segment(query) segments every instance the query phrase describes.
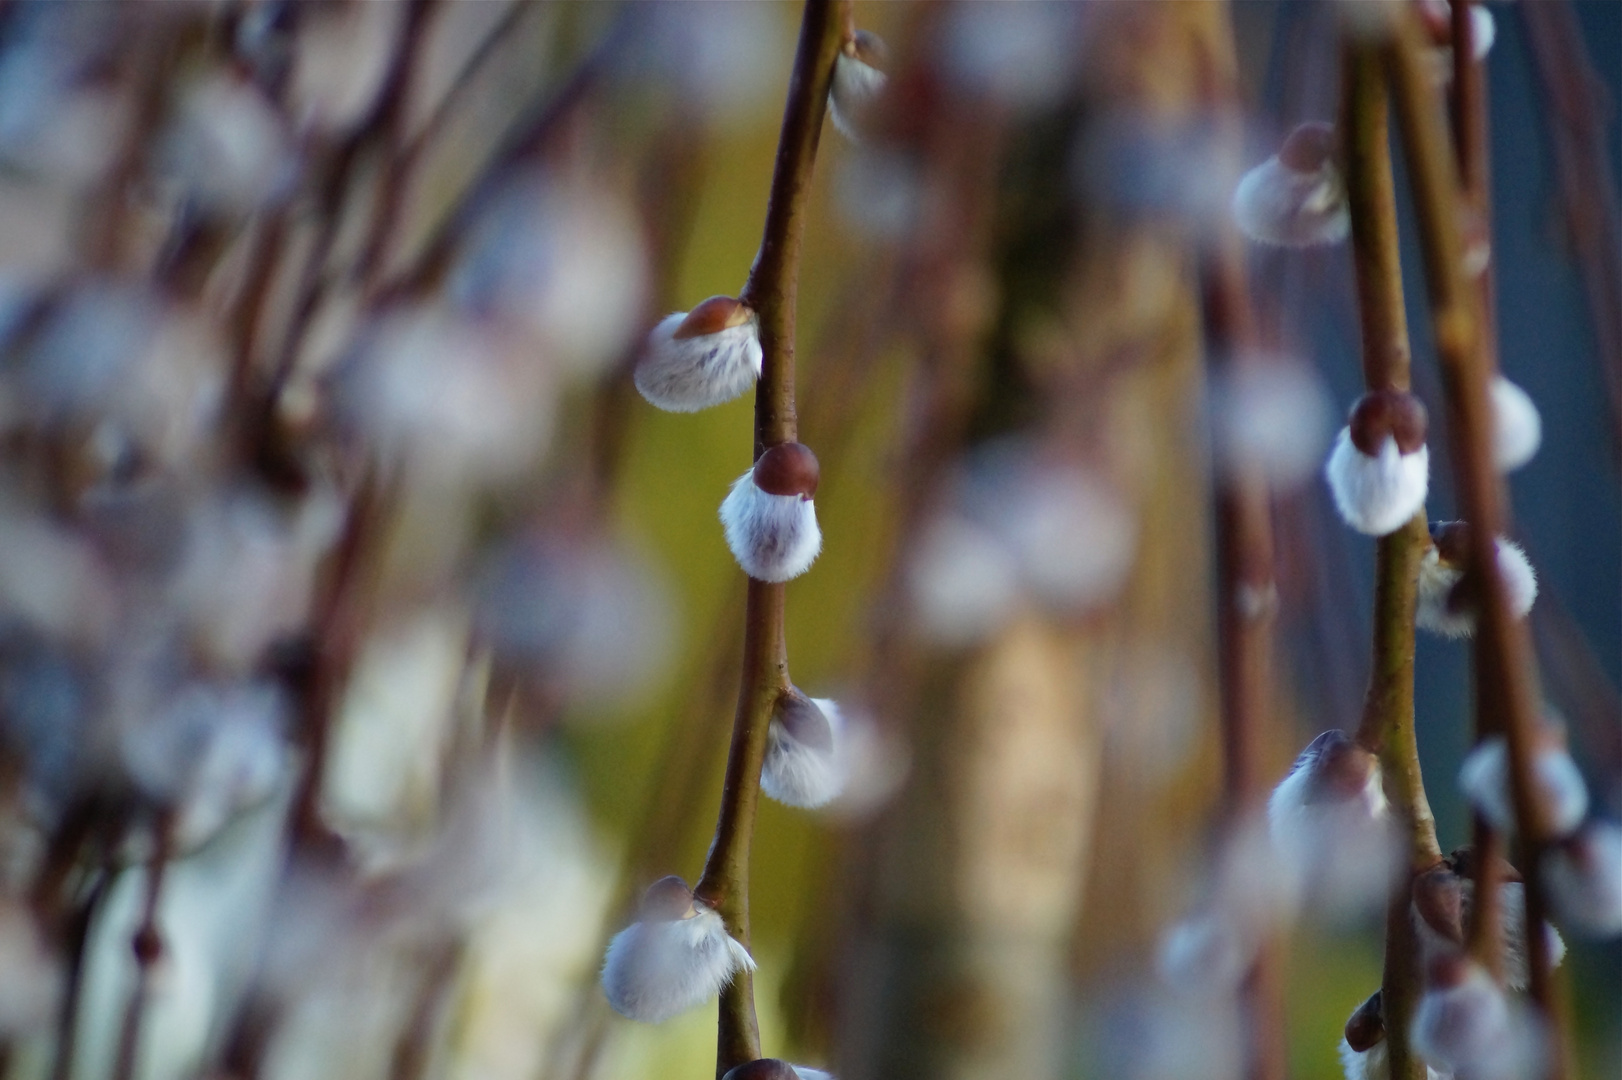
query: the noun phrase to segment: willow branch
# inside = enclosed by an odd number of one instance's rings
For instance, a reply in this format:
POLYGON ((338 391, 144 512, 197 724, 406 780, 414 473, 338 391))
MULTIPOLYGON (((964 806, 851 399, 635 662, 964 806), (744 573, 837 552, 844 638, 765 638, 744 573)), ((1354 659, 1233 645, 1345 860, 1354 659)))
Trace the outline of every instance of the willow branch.
POLYGON ((1622 433, 1622 214, 1608 146, 1608 111, 1603 106, 1603 85, 1586 50, 1572 5, 1561 0, 1543 0, 1539 3, 1519 6, 1546 105, 1544 115, 1554 156, 1568 232, 1580 270, 1597 347, 1609 391, 1614 439, 1622 433))
MULTIPOLYGON (((1271 713, 1272 633, 1276 603, 1270 495, 1264 476, 1250 468, 1224 477, 1216 494, 1220 683, 1226 812, 1234 823, 1261 809, 1267 790, 1262 778, 1265 739, 1271 713)), ((1231 373, 1253 362, 1258 350, 1242 242, 1230 225, 1208 244, 1201 257, 1201 285, 1207 352, 1214 367, 1231 373)), ((1279 941, 1265 941, 1243 985, 1247 1016, 1248 1076, 1253 1080, 1279 1080, 1286 1075, 1279 941)), ((1207 81, 1220 110, 1219 120, 1232 153, 1241 145, 1236 53, 1227 5, 1210 36, 1207 81)))
MULTIPOLYGON (((1410 914, 1412 875, 1436 864, 1441 858, 1433 817, 1423 785, 1414 721, 1415 615, 1419 566, 1429 541, 1422 509, 1408 524, 1377 542, 1371 675, 1357 737, 1358 744, 1379 755, 1386 797, 1402 818, 1407 837, 1409 873, 1399 875, 1388 904, 1381 997, 1392 1080, 1424 1080, 1426 1065, 1409 1051, 1408 1028, 1421 991, 1417 944, 1410 914)), ((1352 45, 1346 50, 1340 124, 1362 336, 1362 362, 1369 390, 1410 389, 1410 349, 1403 294, 1395 196, 1389 145, 1387 98, 1378 55, 1365 45, 1352 45)))
POLYGON ((123 1020, 113 1074, 114 1080, 131 1080, 136 1075, 140 1051, 142 1031, 151 995, 152 971, 163 948, 158 916, 166 871, 171 858, 174 823, 173 812, 165 811, 154 826, 155 846, 149 862, 141 918, 133 939, 133 947, 136 963, 135 977, 123 1020))
MULTIPOLYGON (((1541 926, 1544 907, 1538 863, 1549 832, 1546 815, 1531 783, 1530 750, 1538 704, 1530 642, 1525 625, 1510 615, 1496 557, 1496 537, 1502 525, 1504 496, 1491 452, 1492 420, 1488 395, 1489 370, 1476 302, 1464 271, 1457 216, 1462 195, 1442 116, 1426 78, 1417 27, 1405 19, 1383 49, 1414 193, 1432 321, 1443 378, 1455 479, 1462 511, 1471 525, 1466 580, 1479 607, 1473 662, 1479 731, 1503 731, 1508 748, 1511 793, 1523 852, 1532 998, 1554 1020, 1548 945, 1545 935, 1532 929, 1541 926)), ((1496 952, 1496 940, 1474 941, 1477 951, 1496 952)), ((1476 893, 1477 908, 1492 902, 1493 894, 1476 893)), ((1563 1069, 1554 1061, 1550 1075, 1559 1078, 1563 1069)))
MULTIPOLYGON (((807 0, 790 82, 760 251, 740 297, 758 316, 764 362, 756 393, 753 461, 768 447, 797 439, 794 395, 794 338, 799 259, 814 162, 839 42, 839 25, 829 0, 807 0)), ((748 584, 742 677, 716 832, 697 892, 718 909, 731 936, 749 945, 748 890, 749 856, 770 714, 779 696, 789 685, 783 626, 785 586, 750 580, 748 584)), ((717 1075, 761 1056, 750 974, 740 972, 722 993, 719 1010, 717 1075)))

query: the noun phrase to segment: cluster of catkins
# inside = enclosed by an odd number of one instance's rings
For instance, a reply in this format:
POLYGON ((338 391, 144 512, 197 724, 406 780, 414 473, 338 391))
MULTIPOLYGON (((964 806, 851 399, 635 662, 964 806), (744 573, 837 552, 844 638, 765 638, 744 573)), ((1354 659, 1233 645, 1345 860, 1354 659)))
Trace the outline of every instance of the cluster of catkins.
MULTIPOLYGON (((679 877, 669 875, 648 888, 633 924, 612 938, 602 970, 602 987, 611 1007, 628 1018, 656 1023, 713 999, 738 972, 756 968, 746 948, 729 935, 718 911, 679 877)), ((671 412, 694 412, 733 400, 751 388, 762 373, 764 357, 758 313, 742 299, 717 295, 656 325, 634 370, 634 384, 648 403, 671 412)), ((784 583, 806 572, 820 552, 822 540, 813 502, 820 475, 814 452, 799 442, 787 442, 767 447, 747 472, 734 481, 719 510, 728 548, 750 578, 769 583, 784 583)), ((765 794, 788 806, 811 809, 824 806, 839 796, 851 771, 853 750, 842 711, 833 700, 811 698, 791 686, 779 695, 771 717, 760 785, 765 794)), ((831 118, 840 132, 857 139, 885 82, 886 49, 876 36, 860 30, 845 42, 836 60, 829 101, 831 118)), ((763 1058, 730 1070, 727 1080, 826 1080, 828 1073, 763 1058)))
MULTIPOLYGON (((1427 410, 1409 391, 1385 387, 1369 391, 1355 403, 1336 438, 1324 471, 1337 510, 1351 529, 1378 538, 1398 531, 1424 508, 1428 492, 1427 410)), ((1242 230, 1257 243, 1294 247, 1334 244, 1348 237, 1349 219, 1344 184, 1335 161, 1335 133, 1330 124, 1310 121, 1292 131, 1277 154, 1242 177, 1234 198, 1234 213, 1242 230)), ((1422 564, 1416 623, 1428 631, 1452 637, 1470 636, 1475 624, 1472 597, 1461 585, 1467 534, 1462 522, 1433 526, 1433 543, 1422 564)), ((1500 374, 1494 374, 1489 389, 1492 408, 1494 462, 1503 473, 1520 468, 1533 458, 1541 441, 1541 416, 1526 391, 1500 374)), ((1496 543, 1499 571, 1513 615, 1525 617, 1537 596, 1536 575, 1520 546, 1501 536, 1496 543)))
MULTIPOLYGON (((1412 915, 1426 985, 1409 1036, 1433 1080, 1460 1075, 1502 1077, 1531 1075, 1546 1043, 1531 1013, 1509 991, 1524 991, 1528 978, 1523 881, 1507 863, 1500 867, 1500 956, 1504 986, 1464 948, 1472 904, 1471 853, 1466 848, 1413 881, 1412 915)), ((1401 864, 1378 838, 1392 836, 1377 758, 1340 731, 1328 731, 1308 745, 1268 803, 1270 834, 1280 859, 1295 871, 1297 885, 1332 897, 1372 883, 1371 897, 1381 897, 1401 864)), ((1555 915, 1569 931, 1598 937, 1622 935, 1622 826, 1588 816, 1588 793, 1558 724, 1546 721, 1535 734, 1532 769, 1534 796, 1555 839, 1541 867, 1555 915)), ((1355 403, 1324 470, 1337 509, 1350 527, 1369 536, 1387 536, 1409 523, 1424 507, 1429 482, 1425 408, 1412 393, 1388 388, 1372 390, 1355 403)), ((1278 153, 1243 177, 1232 204, 1240 228, 1257 243, 1297 248, 1338 243, 1350 232, 1345 190, 1335 159, 1335 132, 1327 123, 1306 123, 1293 130, 1278 153)), ((1416 624, 1450 638, 1470 636, 1475 626, 1474 599, 1461 584, 1470 541, 1467 522, 1433 523, 1419 576, 1416 624)), ((1533 457, 1541 440, 1540 414, 1524 390, 1496 373, 1490 382, 1494 462, 1502 473, 1517 469, 1533 457)), ((1479 742, 1463 763, 1458 783, 1476 811, 1501 832, 1514 829, 1506 742, 1501 734, 1479 742)), ((1348 1080, 1385 1080, 1390 1074, 1378 991, 1353 1013, 1345 1028, 1340 1052, 1348 1080)), ((1537 596, 1536 576, 1521 547, 1504 537, 1496 538, 1497 567, 1512 615, 1524 618, 1537 596)), ((1491 15, 1474 6, 1476 52, 1482 55, 1492 40, 1491 15)), ((1551 963, 1558 964, 1566 948, 1557 930, 1545 924, 1551 963)), ((1471 270, 1483 273, 1487 261, 1474 259, 1471 270)))

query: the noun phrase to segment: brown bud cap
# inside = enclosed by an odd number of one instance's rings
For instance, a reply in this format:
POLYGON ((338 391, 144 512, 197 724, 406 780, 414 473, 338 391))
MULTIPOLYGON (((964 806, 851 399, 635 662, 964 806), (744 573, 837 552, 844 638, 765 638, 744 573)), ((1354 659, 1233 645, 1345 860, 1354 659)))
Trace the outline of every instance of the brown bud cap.
POLYGON ((831 752, 833 748, 833 737, 831 725, 823 712, 811 699, 794 687, 780 695, 772 718, 781 723, 789 736, 799 743, 824 752, 831 752))
POLYGON ((1463 945, 1466 913, 1464 891, 1465 881, 1445 865, 1416 876, 1412 889, 1413 907, 1426 925, 1437 934, 1457 944, 1463 945))
POLYGON ((745 324, 752 316, 752 310, 737 299, 725 296, 713 296, 696 305, 686 316, 674 332, 673 338, 679 340, 709 335, 745 324))
POLYGON ((1465 983, 1475 970, 1475 964, 1467 954, 1460 952, 1441 952, 1431 958, 1426 965, 1426 984, 1428 989, 1443 990, 1455 988, 1465 983))
MULTIPOLYGON (((1476 871, 1476 850, 1468 844, 1454 850, 1447 858, 1447 864, 1459 878, 1472 882, 1476 871)), ((1524 880, 1519 870, 1501 856, 1494 856, 1498 876, 1500 883, 1520 883, 1524 880)), ((1467 896, 1464 907, 1467 914, 1470 906, 1467 896)))
POLYGON ((694 895, 683 879, 675 875, 669 875, 655 882, 646 890, 639 909, 639 920, 650 922, 669 922, 683 919, 691 913, 694 895))
POLYGON ((1343 732, 1332 728, 1318 736, 1302 753, 1316 756, 1311 768, 1312 786, 1308 801, 1332 801, 1353 797, 1363 790, 1377 764, 1375 756, 1359 746, 1343 732))
POLYGON ((805 499, 813 498, 819 482, 819 467, 816 457, 809 448, 798 442, 777 444, 766 450, 755 463, 753 470, 754 484, 769 494, 783 496, 798 495, 805 499))
POLYGON ((149 966, 157 962, 163 955, 164 947, 161 934, 151 925, 142 925, 135 934, 132 941, 133 952, 138 962, 144 966, 149 966))
POLYGON ((724 1074, 722 1080, 798 1080, 798 1073, 786 1062, 776 1059, 759 1059, 735 1067, 724 1074))
POLYGON ((1448 3, 1428 3, 1423 1, 1414 5, 1418 12, 1420 24, 1433 46, 1450 46, 1452 42, 1452 27, 1448 3))
POLYGON ((1345 1039, 1352 1050, 1359 1053, 1365 1052, 1385 1039, 1381 991, 1377 990, 1357 1008, 1347 1022, 1344 1029, 1345 1039))
POLYGON ((1387 436, 1394 436, 1400 453, 1407 454, 1417 451, 1425 442, 1427 418, 1423 404, 1412 394, 1395 390, 1378 390, 1367 393, 1354 405, 1348 420, 1351 440, 1358 450, 1371 457, 1377 455, 1387 436))
POLYGON ((1471 539, 1469 523, 1462 521, 1434 522, 1429 525, 1432 540, 1436 547, 1438 555, 1443 562, 1457 566, 1463 566, 1467 561, 1471 539))
POLYGON ((1298 126, 1289 134, 1278 152, 1279 162, 1293 171, 1305 173, 1316 173, 1333 159, 1335 151, 1335 131, 1332 124, 1321 121, 1311 121, 1298 126))
POLYGON ((865 30, 857 30, 852 38, 844 42, 843 49, 845 54, 881 72, 887 71, 890 63, 890 54, 887 44, 877 35, 865 30))

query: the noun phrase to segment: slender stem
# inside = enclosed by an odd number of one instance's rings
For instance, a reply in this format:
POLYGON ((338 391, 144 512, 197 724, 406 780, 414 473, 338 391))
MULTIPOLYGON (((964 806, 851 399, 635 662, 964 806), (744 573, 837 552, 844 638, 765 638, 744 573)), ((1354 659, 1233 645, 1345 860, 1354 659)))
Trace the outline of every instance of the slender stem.
MULTIPOLYGON (((1414 722, 1415 613, 1419 567, 1429 542, 1422 510, 1409 523, 1377 543, 1371 675, 1357 737, 1361 746, 1378 754, 1388 800, 1402 820, 1408 841, 1408 870, 1395 881, 1388 907, 1381 995, 1391 1080, 1424 1080, 1426 1065, 1409 1050, 1408 1029, 1421 992, 1421 973, 1411 914, 1412 876, 1440 862, 1441 854, 1421 772, 1414 722)), ((1410 389, 1410 349, 1403 294, 1395 196, 1389 144, 1387 97, 1378 54, 1364 43, 1346 48, 1340 124, 1361 325, 1363 369, 1369 390, 1410 389)))
MULTIPOLYGON (((1473 650, 1478 731, 1503 731, 1508 747, 1510 782, 1518 832, 1523 844, 1528 919, 1543 911, 1539 870, 1541 849, 1550 837, 1546 814, 1531 781, 1531 741, 1539 701, 1527 627, 1510 615, 1496 557, 1496 540, 1503 518, 1503 494, 1491 451, 1491 416, 1487 382, 1489 373, 1477 316, 1479 306, 1463 271, 1457 216, 1461 193, 1441 114, 1426 77, 1417 27, 1408 19, 1398 22, 1398 34, 1383 47, 1413 187, 1433 325, 1446 395, 1451 447, 1461 508, 1471 527, 1467 581, 1473 584, 1480 611, 1473 650)), ((1527 942, 1533 999, 1554 1023, 1547 940, 1538 922, 1528 922, 1527 942)), ((1563 1061, 1551 1061, 1551 1077, 1563 1076, 1563 1061)), ((1494 895, 1476 894, 1477 907, 1492 902, 1494 895)))
MULTIPOLYGON (((1221 710, 1227 816, 1236 825, 1260 809, 1267 791, 1262 776, 1266 737, 1272 712, 1272 629, 1277 606, 1270 496, 1264 476, 1252 469, 1224 478, 1216 494, 1217 549, 1219 562, 1218 605, 1221 710)), ((1231 373, 1255 363, 1257 339, 1241 239, 1229 226, 1201 254, 1201 283, 1207 354, 1217 371, 1231 373)), ((1271 936, 1261 947, 1243 985, 1249 1080, 1282 1080, 1287 1070, 1283 1028, 1281 941, 1271 936)), ((1236 154, 1241 141, 1236 55, 1230 13, 1225 4, 1209 38, 1207 82, 1217 101, 1229 149, 1236 154)))
POLYGON ((1580 267, 1598 354, 1609 390, 1613 430, 1613 456, 1622 444, 1616 437, 1622 430, 1622 215, 1608 141, 1609 111, 1602 83, 1587 52, 1572 6, 1563 0, 1542 0, 1538 3, 1518 6, 1542 89, 1547 130, 1554 155, 1569 239, 1580 267))
MULTIPOLYGON (((770 446, 797 438, 794 396, 794 333, 800 247, 808 205, 812 171, 839 42, 839 25, 829 0, 807 0, 789 87, 761 247, 741 298, 753 308, 759 320, 764 359, 757 391, 753 458, 770 446)), ((785 585, 748 581, 742 677, 717 829, 697 892, 718 909, 732 937, 749 945, 748 895, 749 855, 769 718, 777 698, 789 685, 783 626, 785 585)), ((720 995, 717 1075, 761 1056, 750 975, 741 972, 720 995)))
POLYGON ((136 1075, 142 1027, 150 997, 151 972, 163 948, 158 916, 164 880, 171 854, 173 831, 173 815, 165 812, 155 825, 155 847, 149 863, 142 916, 132 942, 136 961, 135 980, 126 1006, 113 1074, 114 1080, 130 1080, 136 1075))

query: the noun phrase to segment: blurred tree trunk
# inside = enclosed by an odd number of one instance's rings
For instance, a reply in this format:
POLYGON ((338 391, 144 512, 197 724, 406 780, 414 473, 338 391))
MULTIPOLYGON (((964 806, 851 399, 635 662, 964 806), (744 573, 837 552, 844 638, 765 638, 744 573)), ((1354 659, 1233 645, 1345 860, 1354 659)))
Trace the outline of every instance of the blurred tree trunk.
POLYGON ((1077 922, 1094 855, 1131 876, 1098 884, 1091 926, 1116 942, 1142 940, 1165 912, 1143 902, 1188 845, 1187 820, 1213 790, 1210 780, 1193 786, 1195 801, 1165 785, 1143 805, 1138 773, 1179 760, 1177 721, 1181 712, 1210 713, 1211 625, 1187 613, 1209 610, 1207 480, 1198 411, 1201 391, 1198 303, 1186 230, 1156 207, 1127 215, 1094 190, 1077 221, 1043 191, 1106 171, 1073 168, 1073 153, 1097 153, 1103 170, 1133 157, 1136 141, 1176 131, 1197 119, 1196 5, 1109 4, 1092 7, 1074 67, 1087 75, 1077 99, 1015 133, 1004 176, 1002 229, 998 329, 988 349, 995 371, 982 414, 1039 418, 1029 434, 1083 463, 1125 493, 1137 516, 1140 540, 1134 571, 1107 610, 1068 620, 1030 610, 973 651, 925 657, 910 701, 915 771, 899 802, 874 831, 865 926, 855 932, 841 1067, 850 1079, 1055 1077, 1064 1071, 1077 922), (1032 264, 1059 267, 1041 296, 1032 264))

